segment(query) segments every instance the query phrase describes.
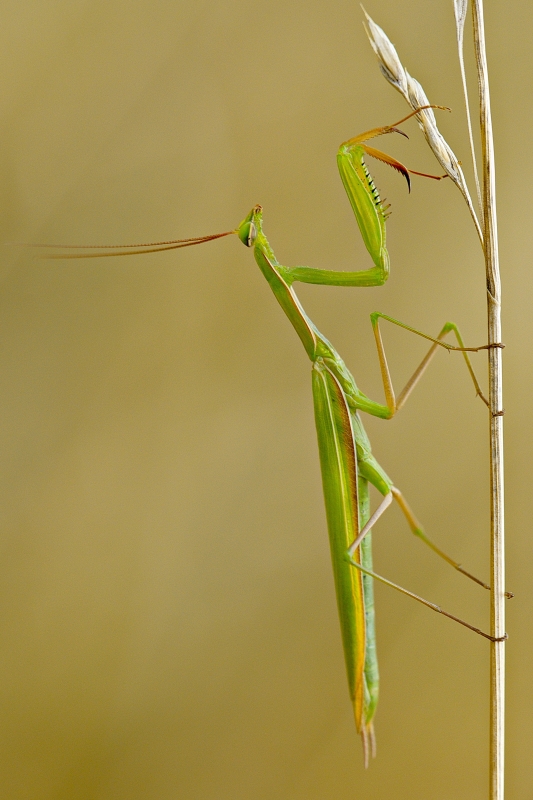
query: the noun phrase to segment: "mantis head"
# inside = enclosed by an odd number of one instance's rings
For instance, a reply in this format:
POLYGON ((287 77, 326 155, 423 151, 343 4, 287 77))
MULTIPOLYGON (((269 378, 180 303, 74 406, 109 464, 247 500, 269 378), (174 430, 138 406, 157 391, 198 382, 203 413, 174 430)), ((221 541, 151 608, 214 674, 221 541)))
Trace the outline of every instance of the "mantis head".
POLYGON ((239 238, 244 245, 248 247, 252 247, 256 240, 258 232, 262 230, 262 208, 259 204, 254 207, 240 224, 236 232, 239 238))

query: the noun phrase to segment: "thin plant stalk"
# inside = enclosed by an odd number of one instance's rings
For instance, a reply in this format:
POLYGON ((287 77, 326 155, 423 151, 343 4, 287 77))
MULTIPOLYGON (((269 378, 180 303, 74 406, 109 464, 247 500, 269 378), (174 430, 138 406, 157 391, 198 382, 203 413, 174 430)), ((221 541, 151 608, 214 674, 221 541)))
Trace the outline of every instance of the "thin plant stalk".
MULTIPOLYGON (((485 44, 482 0, 472 0, 474 43, 478 80, 482 153, 482 190, 484 233, 484 251, 486 270, 488 317, 488 342, 493 345, 501 342, 501 292, 498 253, 494 155, 489 88, 485 44)), ((500 347, 490 347, 489 352, 490 453, 491 566, 491 633, 495 638, 505 634, 504 555, 504 494, 503 449, 502 364, 502 352, 500 347)), ((505 690, 505 642, 499 641, 490 644, 490 800, 504 800, 504 732, 505 690)))
MULTIPOLYGON (((490 701, 490 800, 504 800, 504 641, 505 635, 504 612, 505 592, 504 583, 503 422, 502 391, 501 292, 498 257, 494 155, 488 77, 484 33, 482 0, 472 0, 473 31, 478 80, 482 158, 481 225, 478 219, 459 163, 455 155, 438 130, 432 109, 417 114, 417 118, 429 145, 438 161, 461 192, 468 206, 482 246, 485 259, 488 313, 490 457, 491 579, 491 636, 501 640, 491 643, 490 701)), ((394 47, 382 29, 364 11, 366 19, 365 27, 372 47, 378 58, 381 71, 388 82, 403 95, 412 108, 426 107, 429 101, 420 83, 405 70, 394 47)), ((467 109, 468 104, 462 54, 464 21, 466 16, 468 0, 454 0, 460 58, 467 109)), ((475 153, 473 148, 474 171, 475 167, 475 153)))

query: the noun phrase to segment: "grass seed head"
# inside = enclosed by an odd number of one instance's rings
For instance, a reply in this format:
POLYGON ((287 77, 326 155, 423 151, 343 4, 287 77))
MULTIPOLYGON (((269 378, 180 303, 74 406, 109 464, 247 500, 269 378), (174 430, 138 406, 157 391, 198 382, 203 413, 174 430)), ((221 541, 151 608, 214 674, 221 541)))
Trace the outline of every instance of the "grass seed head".
MULTIPOLYGON (((389 83, 402 94, 413 110, 431 104, 421 84, 407 72, 402 63, 394 46, 385 33, 371 18, 363 8, 366 19, 364 25, 372 47, 378 59, 381 72, 389 83)), ((433 109, 425 109, 417 114, 416 118, 430 147, 439 163, 450 178, 457 186, 463 195, 471 212, 475 219, 475 213, 465 179, 459 162, 453 151, 438 129, 433 109)))

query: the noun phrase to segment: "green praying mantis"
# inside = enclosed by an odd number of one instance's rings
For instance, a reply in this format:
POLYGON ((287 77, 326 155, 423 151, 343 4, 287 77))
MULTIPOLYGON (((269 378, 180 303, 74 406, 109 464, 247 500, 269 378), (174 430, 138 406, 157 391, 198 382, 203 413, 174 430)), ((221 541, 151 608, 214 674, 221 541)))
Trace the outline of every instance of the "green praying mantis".
MULTIPOLYGON (((389 276, 389 257, 386 245, 386 223, 388 208, 383 203, 365 162, 365 155, 377 158, 398 170, 410 185, 409 170, 398 161, 365 143, 372 138, 394 132, 407 135, 397 127, 418 112, 421 108, 394 124, 370 130, 343 143, 336 154, 340 175, 373 266, 361 271, 337 271, 304 266, 288 267, 279 263, 264 233, 262 208, 257 204, 236 229, 213 235, 137 245, 89 246, 106 252, 53 255, 54 258, 83 258, 157 252, 200 244, 235 234, 245 246, 253 249, 255 260, 287 317, 298 335, 311 362, 313 398, 326 512, 337 601, 350 695, 353 704, 356 727, 362 738, 365 764, 375 752, 373 721, 378 699, 378 669, 376 653, 373 579, 379 580, 495 642, 493 637, 443 610, 438 606, 376 574, 372 568, 371 529, 394 499, 398 503, 412 532, 449 564, 486 589, 491 588, 466 571, 427 537, 401 493, 374 457, 359 412, 363 411, 379 418, 390 419, 404 404, 426 369, 438 347, 461 352, 477 395, 487 404, 467 354, 489 347, 465 348, 456 324, 447 322, 436 337, 429 336, 384 314, 376 313, 371 315, 385 397, 385 404, 372 400, 361 391, 337 351, 306 314, 293 289, 294 282, 328 285, 366 287, 383 285, 389 276), (400 394, 395 397, 379 326, 381 318, 430 340, 431 347, 400 394), (376 511, 370 515, 369 483, 384 497, 376 511), (442 340, 449 332, 454 334, 458 345, 452 346, 442 340)), ((413 173, 437 179, 444 177, 413 173)))

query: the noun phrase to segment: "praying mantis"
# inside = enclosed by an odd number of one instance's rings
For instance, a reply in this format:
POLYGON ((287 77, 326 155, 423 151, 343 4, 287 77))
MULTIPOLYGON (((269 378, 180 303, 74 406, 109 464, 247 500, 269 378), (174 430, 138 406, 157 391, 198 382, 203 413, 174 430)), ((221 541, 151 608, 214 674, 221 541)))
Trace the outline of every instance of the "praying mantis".
POLYGON ((304 266, 288 267, 278 262, 263 230, 263 209, 256 204, 235 230, 201 237, 136 245, 88 246, 105 252, 52 255, 53 258, 84 258, 156 252, 201 244, 235 234, 245 246, 252 249, 257 263, 280 305, 299 337, 311 362, 313 399, 326 512, 339 618, 350 693, 357 730, 362 737, 365 766, 376 750, 373 722, 377 704, 379 678, 376 653, 373 579, 379 580, 491 640, 495 639, 472 625, 444 611, 438 606, 376 574, 372 567, 371 529, 393 500, 397 502, 412 532, 450 565, 486 589, 491 588, 466 571, 427 537, 400 491, 375 459, 359 413, 363 411, 379 418, 390 419, 404 404, 422 376, 438 347, 461 352, 477 395, 488 405, 477 380, 468 353, 489 347, 466 348, 455 323, 447 322, 435 338, 377 311, 371 315, 385 397, 385 404, 370 399, 359 389, 338 352, 308 317, 293 289, 294 282, 328 285, 366 287, 383 285, 389 276, 390 265, 386 242, 386 223, 388 208, 383 203, 365 162, 365 156, 376 158, 398 170, 410 184, 409 172, 439 179, 443 177, 414 172, 390 156, 365 144, 368 140, 389 133, 406 134, 397 127, 418 112, 421 108, 393 124, 369 130, 343 143, 338 150, 337 160, 341 178, 373 266, 361 271, 337 271, 304 266), (431 341, 430 349, 396 399, 380 332, 380 320, 386 320, 431 341), (370 515, 369 483, 384 497, 376 511, 370 515), (453 346, 442 340, 452 332, 458 344, 453 346))

